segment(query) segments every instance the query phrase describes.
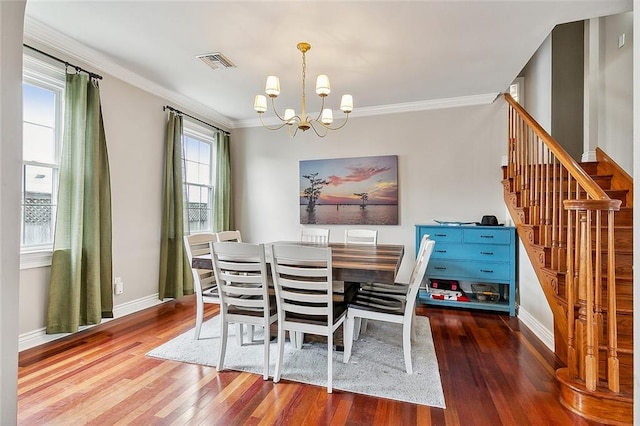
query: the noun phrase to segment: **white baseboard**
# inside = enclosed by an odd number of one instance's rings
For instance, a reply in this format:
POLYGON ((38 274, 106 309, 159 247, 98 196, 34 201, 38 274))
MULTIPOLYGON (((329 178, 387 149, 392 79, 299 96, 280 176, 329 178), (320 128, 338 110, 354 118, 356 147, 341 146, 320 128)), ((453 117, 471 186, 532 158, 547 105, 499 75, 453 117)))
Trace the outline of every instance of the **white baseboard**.
POLYGON ((532 331, 542 342, 546 346, 552 351, 555 351, 554 344, 554 335, 553 330, 549 330, 542 325, 539 321, 531 315, 524 309, 520 305, 517 310, 518 314, 518 319, 532 331))
MULTIPOLYGON (((162 303, 164 302, 158 299, 158 293, 118 305, 114 306, 113 313, 115 318, 103 319, 101 325, 115 319, 119 318, 162 303)), ((42 328, 19 335, 19 352, 48 342, 50 342, 70 335, 74 333, 46 334, 46 328, 42 328)), ((80 327, 79 331, 85 330, 96 326, 94 325, 80 327)))

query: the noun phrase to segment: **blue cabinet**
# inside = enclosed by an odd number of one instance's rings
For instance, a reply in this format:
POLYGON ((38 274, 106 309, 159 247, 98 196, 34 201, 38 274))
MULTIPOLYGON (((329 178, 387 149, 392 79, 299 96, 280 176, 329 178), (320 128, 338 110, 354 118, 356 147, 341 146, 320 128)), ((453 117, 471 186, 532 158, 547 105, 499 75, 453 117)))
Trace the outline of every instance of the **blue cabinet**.
POLYGON ((485 296, 476 297, 471 291, 466 292, 470 301, 444 300, 431 298, 428 293, 421 293, 420 301, 427 304, 506 312, 515 317, 516 279, 516 251, 517 243, 515 227, 477 226, 416 225, 416 246, 417 248, 423 235, 428 234, 436 243, 425 274, 426 279, 455 280, 469 285, 488 284, 499 291, 499 299, 495 302, 485 296))

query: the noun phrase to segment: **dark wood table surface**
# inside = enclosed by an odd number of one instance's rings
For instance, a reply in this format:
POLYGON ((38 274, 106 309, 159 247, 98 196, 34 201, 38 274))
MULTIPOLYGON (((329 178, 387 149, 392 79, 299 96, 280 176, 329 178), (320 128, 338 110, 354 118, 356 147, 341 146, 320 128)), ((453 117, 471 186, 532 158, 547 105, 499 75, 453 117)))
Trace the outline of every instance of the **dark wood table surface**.
MULTIPOLYGON (((338 281, 364 283, 372 282, 394 284, 404 253, 404 246, 387 244, 370 245, 337 243, 328 243, 332 250, 333 279, 338 281)), ((212 269, 211 257, 194 257, 192 267, 202 269, 212 269)), ((275 244, 285 244, 308 245, 327 248, 327 244, 317 244, 281 241, 275 244)), ((265 247, 268 259, 269 248, 265 247)))

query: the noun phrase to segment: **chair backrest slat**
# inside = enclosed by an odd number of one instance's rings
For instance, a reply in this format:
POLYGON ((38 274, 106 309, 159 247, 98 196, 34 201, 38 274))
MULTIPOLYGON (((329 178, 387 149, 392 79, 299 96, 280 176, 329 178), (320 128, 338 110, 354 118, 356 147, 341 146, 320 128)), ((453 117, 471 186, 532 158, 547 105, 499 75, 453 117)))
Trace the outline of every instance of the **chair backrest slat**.
POLYGON ((316 243, 321 244, 325 244, 329 242, 329 237, 330 233, 329 229, 311 228, 302 228, 301 233, 301 242, 316 243))
POLYGON ((280 245, 274 244, 271 249, 272 257, 271 266, 279 313, 284 318, 289 313, 327 316, 327 326, 333 322, 332 270, 331 247, 315 247, 295 245, 280 245))
POLYGON ((422 238, 416 259, 416 262, 412 270, 409 282, 409 287, 407 296, 407 300, 405 308, 405 315, 410 315, 414 308, 416 299, 420 285, 424 277, 428 263, 435 245, 435 241, 429 239, 429 235, 425 234, 422 238))
POLYGON ((223 309, 232 306, 252 309, 261 308, 268 312, 269 308, 268 287, 268 277, 265 259, 264 244, 252 244, 237 242, 214 242, 212 246, 212 253, 214 272, 217 279, 223 309))
MULTIPOLYGON (((215 234, 211 233, 198 233, 184 236, 184 244, 189 266, 193 265, 193 258, 197 256, 198 257, 210 256, 211 252, 211 248, 210 243, 216 240, 215 234)), ((208 269, 199 269, 191 267, 194 283, 194 291, 201 292, 206 289, 211 287, 216 283, 214 272, 208 269)))
POLYGON ((241 234, 239 230, 232 230, 230 231, 222 231, 215 234, 216 236, 216 242, 242 242, 242 239, 241 234))
POLYGON ((377 230, 361 229, 346 229, 345 232, 345 244, 362 244, 377 245, 377 230))

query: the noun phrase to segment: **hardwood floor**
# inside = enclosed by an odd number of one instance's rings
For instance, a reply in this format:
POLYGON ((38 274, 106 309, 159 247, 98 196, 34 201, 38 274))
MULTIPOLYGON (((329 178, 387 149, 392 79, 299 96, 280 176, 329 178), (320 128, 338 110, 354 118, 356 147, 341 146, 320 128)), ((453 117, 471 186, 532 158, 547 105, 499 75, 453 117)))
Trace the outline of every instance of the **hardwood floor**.
MULTIPOLYGON (((563 408, 558 401, 559 388, 554 375, 558 364, 553 354, 518 320, 502 314, 484 313, 420 306, 417 312, 430 318, 447 408, 441 409, 336 391, 329 396, 324 388, 283 381, 277 384, 263 380, 260 375, 228 371, 218 374, 214 368, 155 359, 144 356, 149 350, 193 327, 195 306, 193 297, 186 297, 93 328, 61 340, 24 351, 19 355, 18 423, 24 425, 122 425, 126 424, 147 425, 310 424, 389 425, 593 425, 563 408)), ((218 313, 216 305, 208 305, 205 316, 210 317, 218 313)))

